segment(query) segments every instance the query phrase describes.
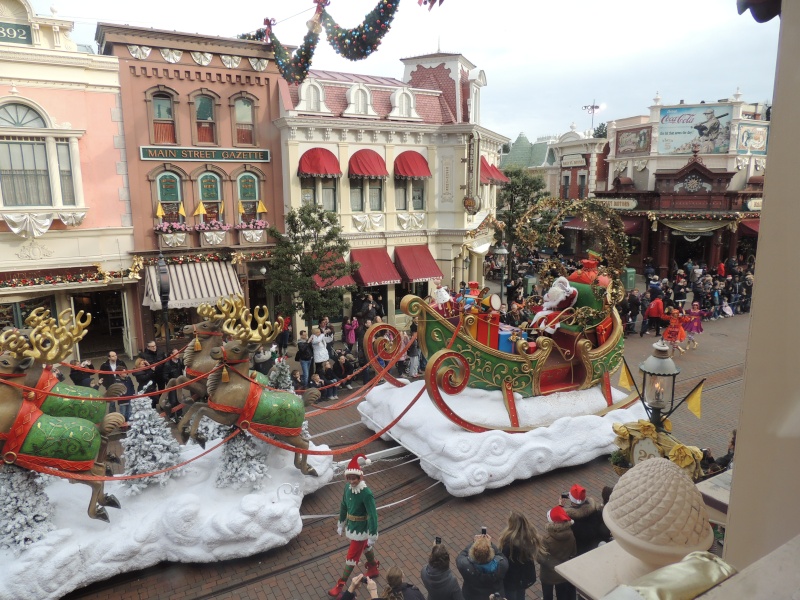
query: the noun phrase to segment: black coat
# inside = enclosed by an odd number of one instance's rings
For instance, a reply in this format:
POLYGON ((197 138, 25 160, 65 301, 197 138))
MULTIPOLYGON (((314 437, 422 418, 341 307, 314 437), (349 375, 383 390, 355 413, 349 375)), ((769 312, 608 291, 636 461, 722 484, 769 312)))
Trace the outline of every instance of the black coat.
POLYGON ((92 373, 91 373, 73 368, 70 371, 70 377, 73 382, 76 386, 80 386, 91 387, 92 381, 92 373))
POLYGON ((609 535, 608 530, 603 522, 601 509, 593 498, 587 498, 585 503, 579 506, 571 506, 564 508, 567 515, 574 521, 572 529, 576 542, 578 556, 596 548, 600 541, 608 541, 609 535))
POLYGON ((641 302, 639 297, 630 294, 628 297, 628 301, 630 312, 632 318, 636 316, 640 313, 641 306, 641 302))
POLYGON ((421 571, 421 578, 425 588, 428 593, 428 600, 464 600, 459 584, 453 573, 448 569, 439 569, 435 568, 430 565, 425 565, 421 571))
POLYGON ((504 587, 507 593, 510 590, 520 590, 525 589, 533 585, 536 581, 536 576, 535 563, 532 559, 530 562, 516 562, 511 557, 511 547, 507 544, 502 546, 502 552, 508 559, 509 566, 504 579, 504 587))
MULTIPOLYGON (((139 355, 139 357, 143 358, 152 365, 158 363, 166 358, 165 354, 145 348, 139 355)), ((153 378, 156 384, 163 387, 164 379, 163 370, 165 365, 160 365, 154 368, 154 376, 153 378)))
POLYGON ((458 556, 456 561, 457 567, 463 578, 462 592, 465 600, 485 600, 493 593, 499 593, 502 597, 504 593, 503 581, 508 569, 508 561, 496 546, 492 545, 495 555, 492 560, 496 563, 493 570, 487 571, 485 566, 475 562, 471 557, 471 546, 464 549, 458 556))
MULTIPOLYGON (((121 375, 108 373, 109 374, 101 374, 100 379, 103 386, 107 389, 115 382, 119 382, 126 383, 126 379, 129 379, 130 376, 126 374, 121 375)), ((127 366, 125 362, 118 358, 116 362, 116 372, 127 370, 127 366)), ((111 371, 111 367, 109 362, 107 359, 100 367, 100 371, 111 371)))
POLYGON ((163 367, 163 374, 164 378, 167 383, 172 379, 179 377, 183 374, 184 366, 183 361, 184 360, 180 359, 177 361, 170 360, 165 363, 163 367))

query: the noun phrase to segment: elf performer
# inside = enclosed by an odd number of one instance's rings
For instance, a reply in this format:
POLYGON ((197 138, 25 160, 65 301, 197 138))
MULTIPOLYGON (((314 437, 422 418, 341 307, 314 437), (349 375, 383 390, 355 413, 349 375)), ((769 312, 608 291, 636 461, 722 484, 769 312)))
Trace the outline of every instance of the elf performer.
POLYGON ((687 349, 698 348, 698 343, 694 336, 703 333, 702 319, 711 317, 711 311, 701 310, 699 302, 693 302, 691 310, 686 313, 690 320, 686 324, 684 327, 687 335, 687 349))
POLYGON ((341 595, 354 568, 359 562, 363 553, 367 559, 365 576, 371 579, 379 575, 379 561, 375 560, 373 547, 378 538, 378 522, 374 496, 363 480, 362 465, 369 465, 371 461, 365 455, 361 454, 353 457, 345 471, 346 484, 341 503, 337 529, 339 535, 345 532, 350 543, 342 576, 328 594, 336 599, 341 595))

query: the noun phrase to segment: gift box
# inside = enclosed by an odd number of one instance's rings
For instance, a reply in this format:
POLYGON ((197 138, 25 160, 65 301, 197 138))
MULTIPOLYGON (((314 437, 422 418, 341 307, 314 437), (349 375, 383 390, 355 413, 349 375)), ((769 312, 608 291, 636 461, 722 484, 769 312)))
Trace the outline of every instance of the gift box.
POLYGON ((613 327, 613 321, 611 317, 612 316, 608 316, 596 326, 597 344, 600 345, 604 344, 609 338, 613 327))
POLYGON ((528 340, 528 332, 506 325, 500 325, 498 347, 498 350, 508 353, 516 353, 516 343, 518 339, 528 340))
POLYGON ((495 312, 493 313, 486 313, 478 315, 476 326, 475 340, 492 348, 498 348, 500 320, 500 314, 495 312))

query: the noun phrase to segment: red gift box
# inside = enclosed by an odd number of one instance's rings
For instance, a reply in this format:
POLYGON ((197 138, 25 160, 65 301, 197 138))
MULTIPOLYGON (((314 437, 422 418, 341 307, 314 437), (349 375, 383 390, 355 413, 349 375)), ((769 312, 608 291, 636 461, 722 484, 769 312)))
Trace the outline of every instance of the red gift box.
POLYGON ((493 348, 497 349, 499 345, 499 337, 500 313, 485 313, 478 315, 475 339, 481 343, 493 348))

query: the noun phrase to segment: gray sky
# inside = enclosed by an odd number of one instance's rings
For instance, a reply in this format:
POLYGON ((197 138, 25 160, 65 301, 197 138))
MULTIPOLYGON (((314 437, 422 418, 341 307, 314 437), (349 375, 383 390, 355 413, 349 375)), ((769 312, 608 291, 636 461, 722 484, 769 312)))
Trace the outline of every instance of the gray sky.
MULTIPOLYGON (((459 52, 487 74, 488 86, 482 90, 482 124, 514 140, 521 130, 531 139, 541 135, 565 133, 573 120, 581 131, 590 127, 591 116, 580 108, 593 102, 606 107, 595 116, 595 123, 646 113, 657 90, 665 103, 712 101, 730 97, 739 86, 745 101, 764 101, 772 98, 779 19, 758 25, 748 13, 739 17, 734 0, 450 0, 430 11, 413 0, 402 0, 392 27, 378 51, 365 60, 352 63, 336 55, 322 35, 311 68, 402 78, 402 58, 436 51, 459 52)), ((106 0, 32 0, 38 14, 49 14, 51 5, 57 8, 59 17, 76 20, 75 41, 92 43, 97 20, 211 35, 231 36, 258 28, 267 15, 279 21, 274 30, 284 45, 300 44, 313 9, 311 0, 228 0, 218 3, 207 0, 138 0, 134 2, 110 2, 106 0)), ((342 27, 355 27, 378 0, 332 0, 327 10, 342 27)))

